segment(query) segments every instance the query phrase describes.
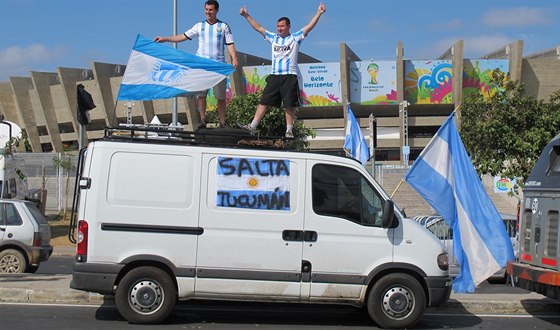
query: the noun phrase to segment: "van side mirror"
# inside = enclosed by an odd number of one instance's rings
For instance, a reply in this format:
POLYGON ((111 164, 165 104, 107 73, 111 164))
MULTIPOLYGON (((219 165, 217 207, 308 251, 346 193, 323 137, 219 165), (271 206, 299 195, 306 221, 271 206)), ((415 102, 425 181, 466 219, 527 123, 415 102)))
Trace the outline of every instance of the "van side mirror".
POLYGON ((394 224, 395 220, 394 207, 394 202, 391 200, 386 200, 383 207, 382 226, 384 228, 392 228, 394 224))

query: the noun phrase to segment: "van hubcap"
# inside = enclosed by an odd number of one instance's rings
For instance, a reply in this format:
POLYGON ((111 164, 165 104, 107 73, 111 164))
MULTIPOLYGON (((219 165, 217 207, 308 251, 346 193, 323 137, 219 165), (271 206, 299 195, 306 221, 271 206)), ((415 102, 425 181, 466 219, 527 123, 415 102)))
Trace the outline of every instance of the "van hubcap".
POLYGON ((414 298, 412 292, 405 287, 397 286, 388 289, 385 293, 382 300, 383 308, 384 312, 389 316, 393 318, 401 318, 409 314, 414 306, 414 298))
POLYGON ((135 284, 130 291, 129 300, 132 307, 138 312, 144 314, 149 314, 153 313, 159 309, 164 298, 163 290, 160 285, 156 282, 152 280, 144 280, 135 284))

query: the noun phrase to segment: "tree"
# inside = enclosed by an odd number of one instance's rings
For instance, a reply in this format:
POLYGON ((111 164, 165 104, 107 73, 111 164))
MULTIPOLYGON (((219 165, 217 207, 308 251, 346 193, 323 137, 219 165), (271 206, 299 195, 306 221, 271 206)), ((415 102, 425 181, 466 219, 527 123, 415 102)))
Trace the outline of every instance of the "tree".
MULTIPOLYGON (((228 105, 226 113, 226 125, 236 128, 238 124, 246 124, 251 122, 261 98, 261 93, 256 94, 235 95, 228 105)), ((285 120, 285 112, 282 108, 268 107, 267 112, 257 128, 257 134, 265 136, 284 136, 286 127, 285 120)), ((308 136, 315 137, 315 132, 310 128, 305 127, 302 122, 296 120, 293 127, 294 139, 293 147, 298 150, 303 150, 309 148, 308 136)), ((207 114, 209 121, 218 122, 218 115, 217 111, 212 111, 207 114)))
POLYGON ((487 93, 471 95, 467 97, 462 107, 461 130, 461 137, 478 173, 483 174, 499 175, 511 179, 515 178, 517 182, 514 191, 518 193, 518 187, 523 187, 526 179, 530 173, 544 146, 555 136, 560 133, 560 90, 553 94, 548 104, 524 94, 524 86, 518 82, 509 80, 509 76, 498 70, 494 70, 491 75, 491 87, 487 93))
POLYGON ((71 155, 63 153, 63 154, 53 157, 53 163, 54 167, 66 173, 65 192, 63 206, 63 220, 65 220, 67 215, 67 204, 69 197, 69 187, 70 173, 76 168, 73 160, 72 159, 71 155))

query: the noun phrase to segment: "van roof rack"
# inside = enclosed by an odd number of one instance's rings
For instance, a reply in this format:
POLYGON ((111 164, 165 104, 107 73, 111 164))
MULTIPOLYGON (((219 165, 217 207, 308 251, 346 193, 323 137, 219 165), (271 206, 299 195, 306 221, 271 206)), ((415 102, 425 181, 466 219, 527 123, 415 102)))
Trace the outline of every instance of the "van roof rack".
POLYGON ((268 136, 251 135, 250 132, 241 129, 227 128, 212 128, 200 129, 195 132, 191 131, 185 131, 183 126, 174 126, 163 124, 122 124, 117 127, 109 127, 105 128, 103 140, 135 142, 166 144, 195 145, 248 148, 290 150, 295 150, 295 140, 291 138, 268 136))

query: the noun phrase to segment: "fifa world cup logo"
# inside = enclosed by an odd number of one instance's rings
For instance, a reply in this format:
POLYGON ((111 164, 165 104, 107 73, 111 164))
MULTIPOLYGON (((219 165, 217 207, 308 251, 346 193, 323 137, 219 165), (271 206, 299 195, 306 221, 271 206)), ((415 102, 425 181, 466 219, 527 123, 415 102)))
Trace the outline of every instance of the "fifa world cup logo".
POLYGON ((377 77, 378 71, 379 73, 379 68, 377 64, 373 63, 372 62, 369 66, 368 64, 367 70, 371 78, 370 82, 368 83, 373 84, 378 84, 377 77))

